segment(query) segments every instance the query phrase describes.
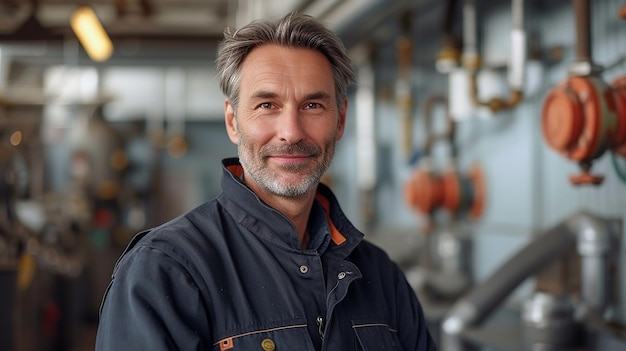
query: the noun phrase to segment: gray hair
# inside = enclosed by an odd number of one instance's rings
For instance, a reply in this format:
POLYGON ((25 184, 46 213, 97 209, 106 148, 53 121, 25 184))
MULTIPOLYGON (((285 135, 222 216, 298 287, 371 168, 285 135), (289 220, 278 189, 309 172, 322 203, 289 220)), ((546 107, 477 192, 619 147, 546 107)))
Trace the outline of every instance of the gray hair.
POLYGON ((234 31, 227 27, 224 32, 224 39, 220 44, 216 61, 216 66, 220 80, 220 88, 235 110, 238 104, 241 70, 241 66, 245 58, 254 48, 267 44, 275 44, 295 48, 306 48, 318 51, 325 55, 330 62, 334 78, 337 104, 340 105, 347 96, 348 87, 355 81, 355 74, 349 58, 341 39, 333 32, 325 27, 322 23, 310 16, 296 12, 292 12, 276 22, 265 20, 256 20, 234 31))

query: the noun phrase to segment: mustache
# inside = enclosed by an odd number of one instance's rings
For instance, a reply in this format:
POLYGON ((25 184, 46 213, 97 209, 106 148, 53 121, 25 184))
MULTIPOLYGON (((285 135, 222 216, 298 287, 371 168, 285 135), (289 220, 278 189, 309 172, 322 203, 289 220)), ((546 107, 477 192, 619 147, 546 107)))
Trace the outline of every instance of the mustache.
POLYGON ((322 151, 321 148, 313 144, 309 144, 301 142, 297 143, 288 145, 267 145, 263 147, 260 151, 262 157, 268 156, 276 154, 294 155, 315 156, 320 155, 322 151))

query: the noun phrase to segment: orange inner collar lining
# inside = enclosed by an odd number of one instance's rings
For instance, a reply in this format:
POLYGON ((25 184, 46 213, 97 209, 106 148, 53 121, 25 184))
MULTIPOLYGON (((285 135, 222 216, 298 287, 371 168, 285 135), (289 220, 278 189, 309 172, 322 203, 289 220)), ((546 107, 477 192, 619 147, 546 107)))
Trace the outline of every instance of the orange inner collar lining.
MULTIPOLYGON (((320 203, 324 209, 327 221, 329 225, 331 238, 336 245, 340 245, 344 243, 346 239, 339 231, 335 226, 330 217, 330 204, 328 200, 321 194, 317 193, 316 198, 320 203)), ((228 170, 237 177, 240 178, 243 173, 243 168, 239 165, 232 165, 227 167, 228 170)))

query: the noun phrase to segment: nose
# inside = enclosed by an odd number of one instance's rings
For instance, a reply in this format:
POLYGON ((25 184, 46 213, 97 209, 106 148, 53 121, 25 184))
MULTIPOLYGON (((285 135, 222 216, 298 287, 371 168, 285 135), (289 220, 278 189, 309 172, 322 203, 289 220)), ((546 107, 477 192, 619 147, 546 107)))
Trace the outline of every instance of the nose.
POLYGON ((279 119, 276 127, 277 129, 277 136, 279 140, 288 144, 296 144, 305 138, 305 132, 302 119, 297 108, 285 108, 279 119))

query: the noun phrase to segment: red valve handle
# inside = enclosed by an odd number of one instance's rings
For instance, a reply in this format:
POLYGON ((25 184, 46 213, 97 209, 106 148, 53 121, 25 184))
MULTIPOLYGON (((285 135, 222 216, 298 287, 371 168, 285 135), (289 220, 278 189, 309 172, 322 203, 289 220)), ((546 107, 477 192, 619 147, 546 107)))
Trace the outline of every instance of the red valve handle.
POLYGON ((598 185, 602 183, 604 179, 604 176, 600 175, 593 175, 588 172, 584 172, 578 175, 571 175, 569 178, 570 182, 574 185, 598 185))

